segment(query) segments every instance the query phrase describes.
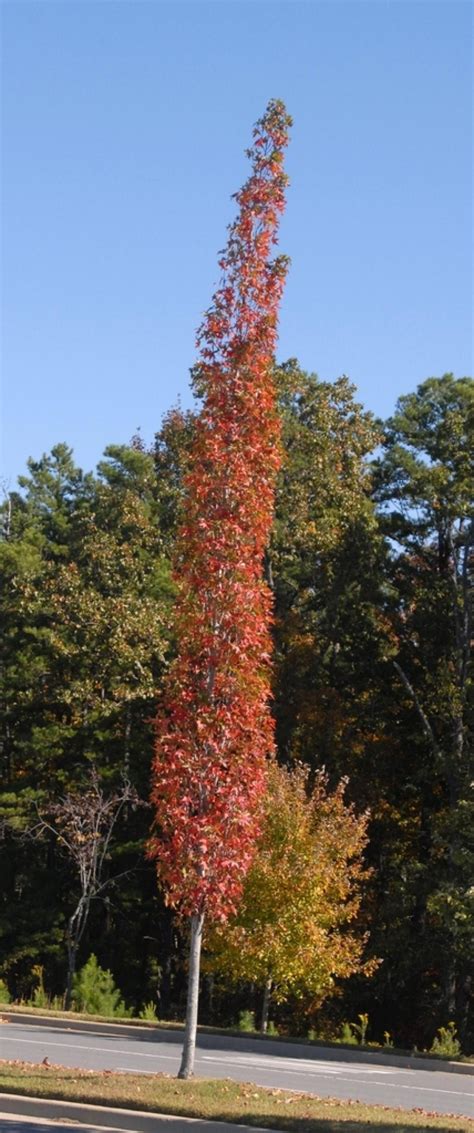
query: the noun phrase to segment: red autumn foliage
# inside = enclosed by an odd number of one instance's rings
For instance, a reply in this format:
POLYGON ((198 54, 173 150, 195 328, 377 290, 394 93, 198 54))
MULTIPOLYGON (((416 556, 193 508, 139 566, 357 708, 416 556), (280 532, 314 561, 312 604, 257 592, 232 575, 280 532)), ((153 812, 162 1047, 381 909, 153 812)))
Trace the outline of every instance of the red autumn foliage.
POLYGON ((280 461, 280 439, 272 373, 277 331, 277 315, 288 264, 286 257, 272 258, 280 216, 284 207, 287 178, 282 166, 291 122, 281 101, 272 101, 254 130, 252 148, 247 152, 252 164, 251 176, 235 197, 240 211, 230 228, 227 247, 219 262, 223 277, 198 334, 199 360, 194 372, 195 385, 203 400, 187 475, 183 520, 174 567, 179 589, 177 620, 178 653, 170 672, 157 722, 152 794, 157 823, 149 846, 169 901, 187 915, 206 914, 221 920, 234 910, 258 833, 259 806, 265 785, 267 755, 273 750, 273 727, 269 706, 271 595, 262 577, 262 561, 272 521, 275 481, 280 461))

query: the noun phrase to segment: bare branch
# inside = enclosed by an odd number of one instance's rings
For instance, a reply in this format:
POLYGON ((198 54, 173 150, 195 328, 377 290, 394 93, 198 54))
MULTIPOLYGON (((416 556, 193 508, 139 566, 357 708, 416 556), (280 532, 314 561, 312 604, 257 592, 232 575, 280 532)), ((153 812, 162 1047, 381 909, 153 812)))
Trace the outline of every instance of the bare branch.
POLYGON ((68 973, 65 997, 65 1006, 70 1006, 78 948, 86 927, 92 900, 103 899, 106 890, 132 871, 127 870, 115 875, 105 876, 106 864, 117 824, 125 806, 130 803, 133 807, 147 805, 139 797, 134 787, 125 779, 120 789, 108 795, 103 792, 97 772, 93 769, 90 774, 90 781, 86 788, 69 792, 56 801, 52 801, 41 810, 36 805, 39 821, 24 835, 38 840, 46 833, 52 834, 71 861, 79 883, 79 892, 75 906, 68 920, 66 937, 68 957, 68 973))
POLYGON ((393 665, 412 700, 421 721, 424 733, 431 745, 435 755, 440 755, 440 750, 430 722, 423 708, 415 690, 409 679, 399 663, 393 660, 393 665))

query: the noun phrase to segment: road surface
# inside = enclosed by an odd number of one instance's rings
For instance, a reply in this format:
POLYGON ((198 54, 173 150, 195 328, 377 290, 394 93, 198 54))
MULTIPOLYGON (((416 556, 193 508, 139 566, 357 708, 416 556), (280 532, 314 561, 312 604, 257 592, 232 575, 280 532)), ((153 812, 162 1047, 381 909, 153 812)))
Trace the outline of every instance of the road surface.
MULTIPOLYGON (((104 1129, 84 1124, 76 1125, 69 1122, 53 1121, 49 1119, 36 1119, 31 1117, 15 1116, 0 1113, 0 1133, 73 1133, 74 1129, 78 1133, 104 1133, 104 1129)), ((114 1133, 109 1127, 105 1133, 114 1133)), ((0 1097, 0 1110, 1 1108, 1 1095, 0 1097)))
MULTIPOLYGON (((268 1087, 302 1091, 320 1096, 355 1100, 410 1109, 418 1107, 434 1112, 474 1117, 474 1078, 467 1075, 423 1068, 407 1069, 345 1059, 343 1051, 338 1061, 325 1059, 323 1050, 309 1054, 309 1048, 286 1046, 284 1054, 255 1051, 244 1039, 226 1041, 221 1035, 215 1042, 212 1036, 205 1035, 205 1044, 196 1050, 196 1074, 202 1077, 229 1078, 268 1087)), ((59 1022, 45 1026, 23 1022, 2 1024, 0 1031, 0 1058, 40 1063, 46 1056, 51 1063, 73 1068, 118 1070, 139 1073, 177 1073, 181 1050, 180 1041, 169 1032, 119 1032, 109 1033, 97 1023, 97 1029, 84 1031, 59 1022)))

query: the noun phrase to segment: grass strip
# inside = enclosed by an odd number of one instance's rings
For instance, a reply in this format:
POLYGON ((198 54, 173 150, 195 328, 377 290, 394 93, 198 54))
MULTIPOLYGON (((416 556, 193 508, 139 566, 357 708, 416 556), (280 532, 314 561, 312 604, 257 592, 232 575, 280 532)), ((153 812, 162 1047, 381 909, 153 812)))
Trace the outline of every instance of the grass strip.
POLYGON ((437 1130, 441 1133, 456 1131, 472 1132, 474 1123, 466 1118, 431 1114, 419 1109, 409 1111, 351 1101, 321 1098, 312 1095, 234 1082, 229 1080, 194 1079, 182 1082, 168 1075, 149 1075, 103 1071, 89 1071, 11 1061, 0 1061, 0 1092, 110 1106, 219 1121, 233 1122, 296 1133, 363 1133, 366 1129, 380 1133, 405 1133, 412 1129, 437 1130))

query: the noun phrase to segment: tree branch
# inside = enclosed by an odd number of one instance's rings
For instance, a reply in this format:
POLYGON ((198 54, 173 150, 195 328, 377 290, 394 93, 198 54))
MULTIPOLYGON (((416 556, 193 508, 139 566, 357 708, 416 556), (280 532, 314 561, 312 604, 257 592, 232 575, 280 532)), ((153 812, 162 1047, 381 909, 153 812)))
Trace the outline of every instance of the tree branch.
POLYGON ((399 663, 393 660, 394 667, 411 698, 415 707, 421 722, 425 736, 429 741, 435 755, 439 755, 440 751, 432 726, 423 708, 415 690, 409 679, 399 663))

